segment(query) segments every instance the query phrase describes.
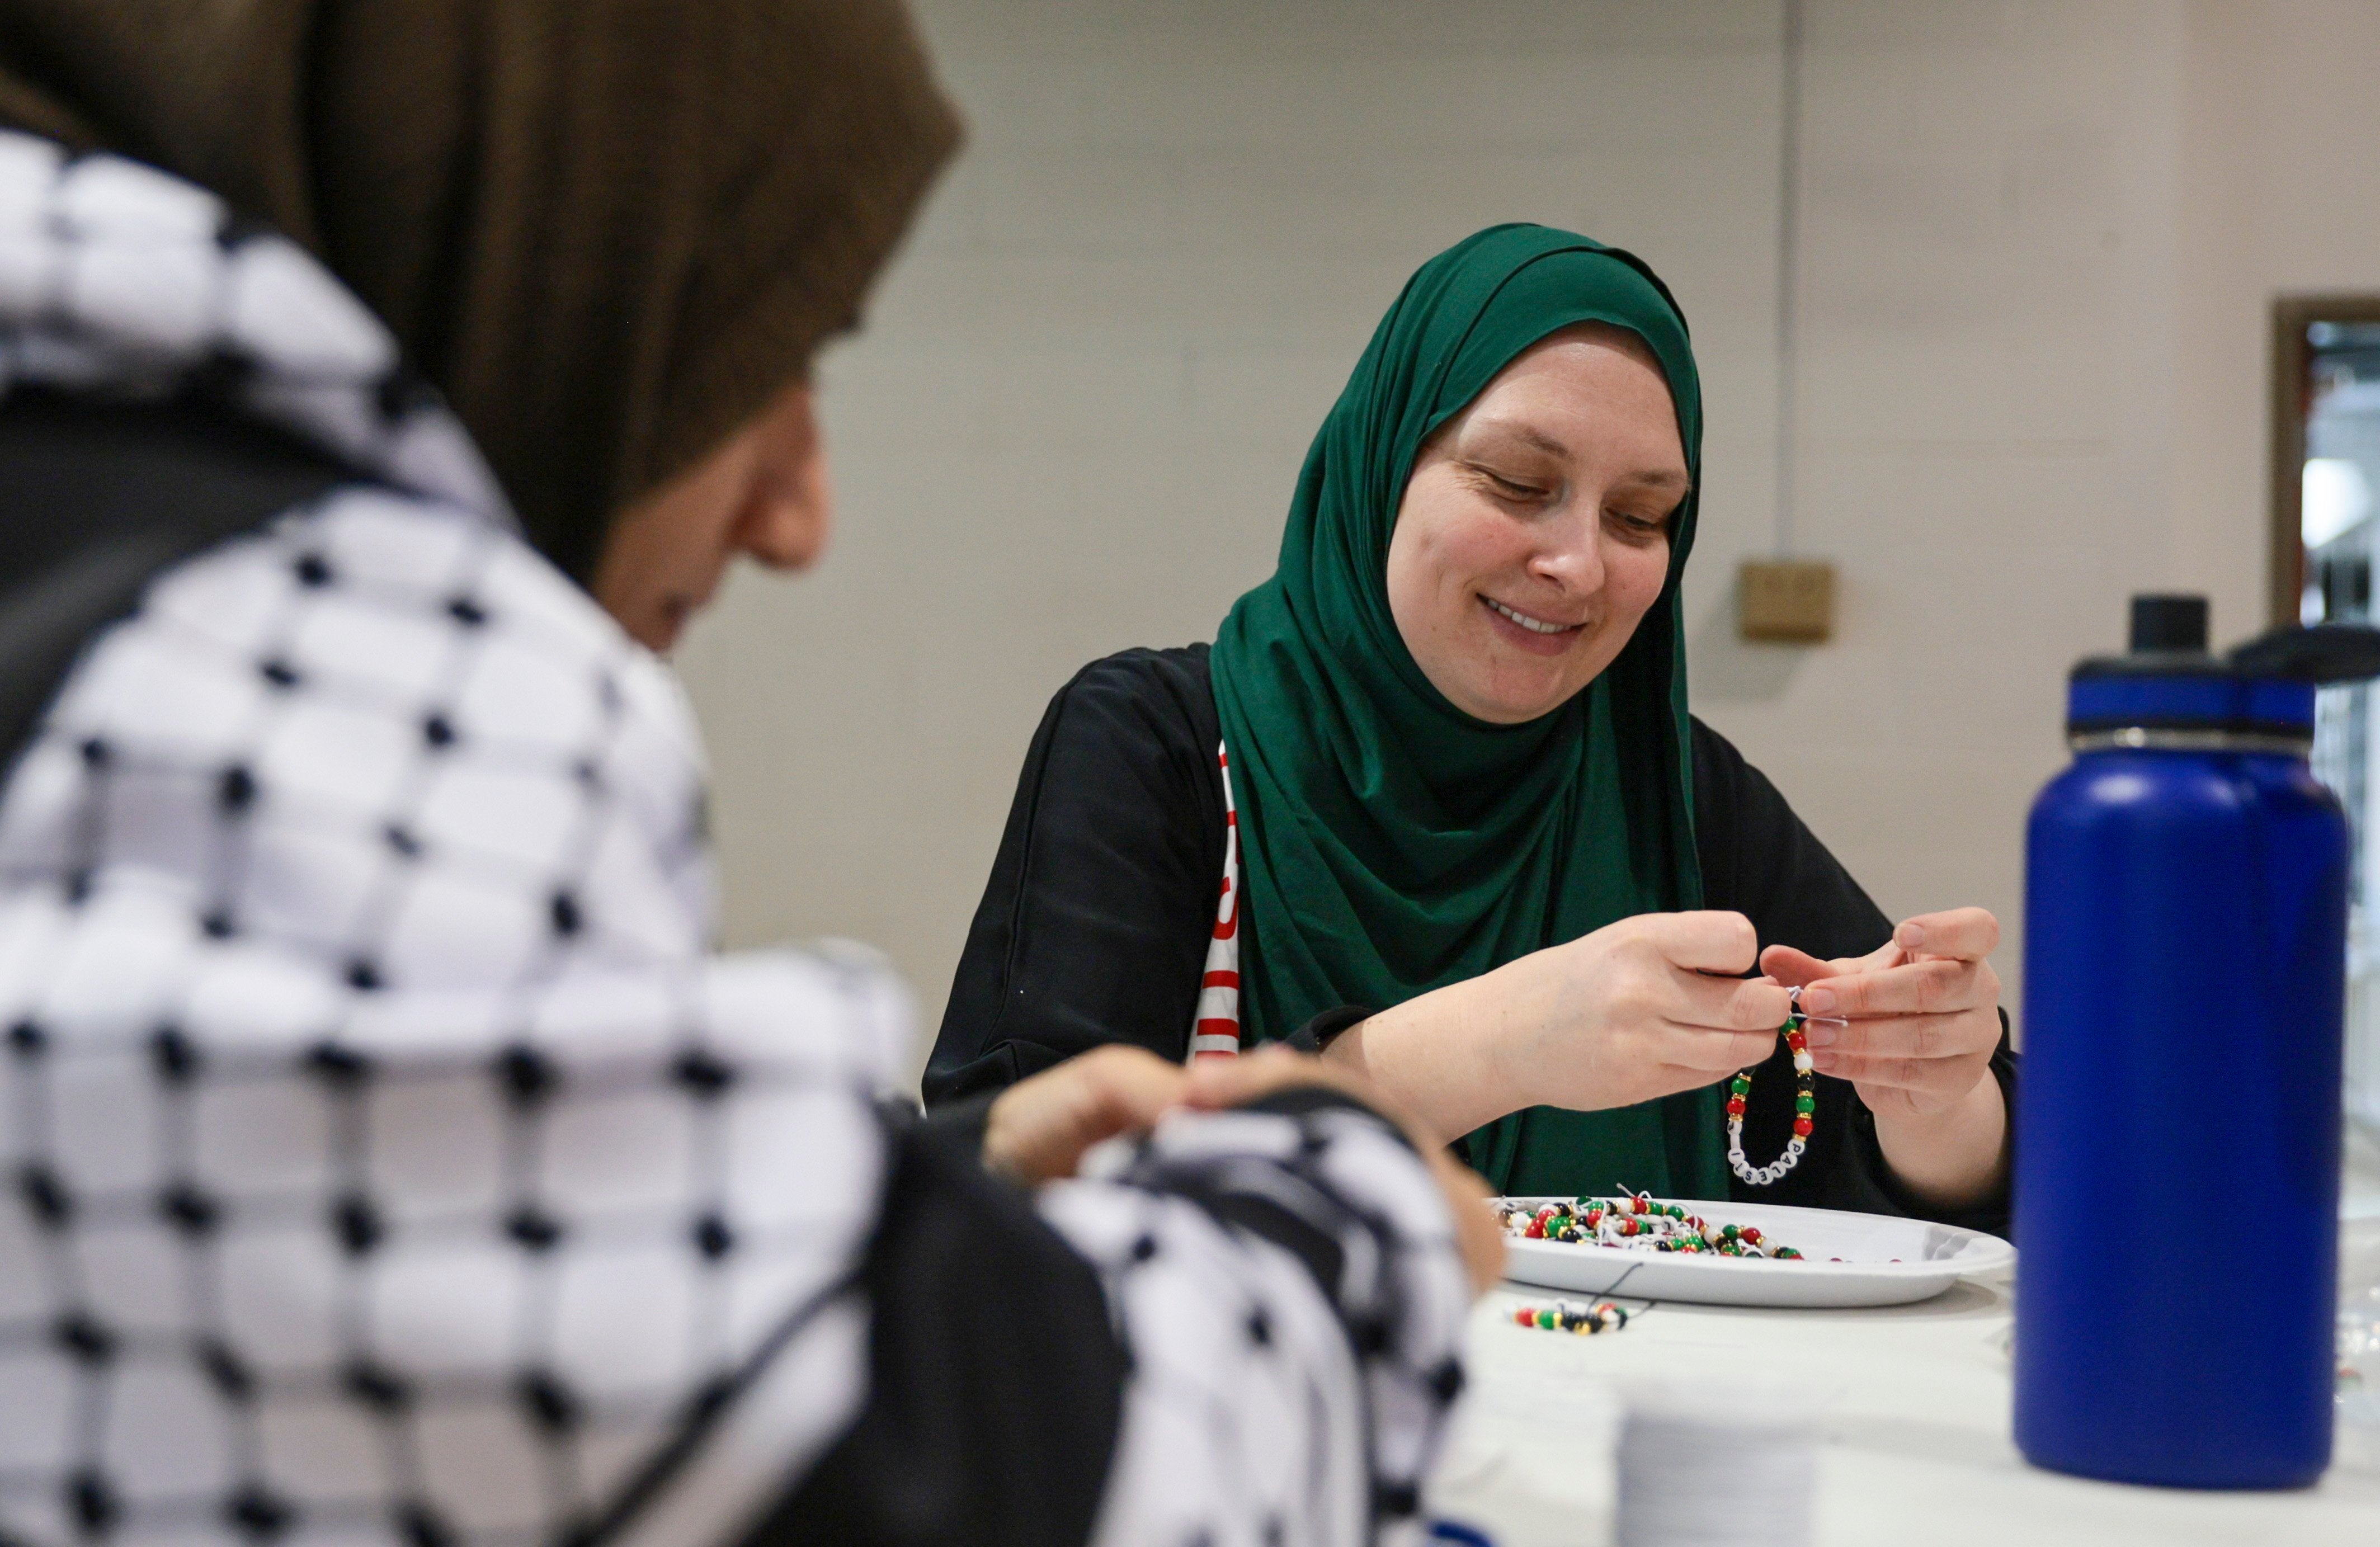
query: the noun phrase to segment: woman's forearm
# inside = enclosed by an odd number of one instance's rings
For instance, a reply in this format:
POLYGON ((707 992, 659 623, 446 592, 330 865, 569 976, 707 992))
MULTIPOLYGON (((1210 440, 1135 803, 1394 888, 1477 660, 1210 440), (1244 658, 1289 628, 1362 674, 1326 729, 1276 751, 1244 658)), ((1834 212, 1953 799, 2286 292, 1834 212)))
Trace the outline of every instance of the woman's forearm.
POLYGON ((1357 1023, 1332 1041, 1323 1056, 1363 1073, 1405 1114, 1444 1144, 1528 1103, 1512 1093, 1495 1052, 1497 1023, 1505 1011, 1490 985, 1494 973, 1428 993, 1357 1023))
POLYGON ((1987 1072, 1958 1103, 1941 1111, 1922 1115, 1884 1106, 1874 1110, 1878 1143, 1898 1182, 1926 1203, 1946 1209, 1976 1204, 1999 1188, 2006 1172, 2008 1123, 2005 1100, 1999 1082, 1987 1072))

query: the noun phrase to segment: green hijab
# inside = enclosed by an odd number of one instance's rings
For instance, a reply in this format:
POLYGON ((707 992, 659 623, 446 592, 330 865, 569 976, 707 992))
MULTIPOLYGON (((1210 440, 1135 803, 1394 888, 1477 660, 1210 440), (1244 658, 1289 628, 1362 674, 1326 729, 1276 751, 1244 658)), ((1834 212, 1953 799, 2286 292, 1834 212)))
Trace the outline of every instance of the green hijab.
MULTIPOLYGON (((1273 577, 1239 599, 1221 627, 1210 659, 1239 818, 1243 874, 1241 1018, 1252 1042, 1283 1037, 1318 1011, 1349 1003, 1384 1009, 1628 916, 1700 906, 1679 583, 1695 529, 1693 494, 1675 516, 1666 585, 1626 647, 1589 687, 1554 712, 1522 725, 1490 725, 1453 707, 1422 674, 1393 623, 1384 582, 1390 531, 1418 448, 1512 359, 1552 332, 1585 321, 1619 326, 1642 337, 1668 377, 1689 466, 1699 488, 1700 394, 1686 324, 1660 281, 1636 258, 1565 231, 1512 224, 1477 233, 1422 266, 1384 318, 1307 453, 1273 577)), ((1634 1188, 1682 1196, 1727 1195, 1718 1087, 1597 1113, 1536 1107, 1491 1122, 1461 1142, 1465 1156, 1500 1192, 1575 1194, 1634 1188)))

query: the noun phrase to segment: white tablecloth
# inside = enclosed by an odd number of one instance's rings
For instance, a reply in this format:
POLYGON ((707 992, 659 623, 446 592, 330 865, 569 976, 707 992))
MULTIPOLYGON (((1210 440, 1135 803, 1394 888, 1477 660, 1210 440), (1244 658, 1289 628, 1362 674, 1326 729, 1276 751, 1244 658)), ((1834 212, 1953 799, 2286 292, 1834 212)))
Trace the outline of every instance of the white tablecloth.
POLYGON ((1469 1337, 1472 1385, 1431 1498, 1437 1514, 1488 1529, 1500 1547, 1587 1547, 1610 1541, 1615 1439, 1625 1392, 1640 1384, 1718 1383, 1800 1407, 1818 1435, 1815 1541, 1829 1547, 2061 1547, 2068 1543, 2380 1544, 2380 1432, 2341 1426, 2338 1460, 2318 1488, 2291 1493, 2202 1493, 2095 1483, 2030 1468, 2010 1442, 2010 1292, 2005 1282, 1965 1282, 1929 1303, 1879 1310, 1767 1311, 1669 1304, 1654 1307, 1619 1333, 1583 1338, 1512 1325, 1512 1308, 1557 1294, 1509 1286, 1477 1309, 1469 1337))

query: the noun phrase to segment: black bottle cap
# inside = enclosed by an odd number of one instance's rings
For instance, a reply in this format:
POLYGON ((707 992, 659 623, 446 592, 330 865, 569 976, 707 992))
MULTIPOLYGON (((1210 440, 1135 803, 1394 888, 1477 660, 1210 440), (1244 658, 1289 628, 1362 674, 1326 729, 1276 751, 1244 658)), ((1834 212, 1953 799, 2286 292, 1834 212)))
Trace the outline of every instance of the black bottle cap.
POLYGON ((2173 594, 2140 594, 2131 598, 2129 648, 2132 652, 2206 652, 2209 636, 2208 601, 2203 595, 2173 594))

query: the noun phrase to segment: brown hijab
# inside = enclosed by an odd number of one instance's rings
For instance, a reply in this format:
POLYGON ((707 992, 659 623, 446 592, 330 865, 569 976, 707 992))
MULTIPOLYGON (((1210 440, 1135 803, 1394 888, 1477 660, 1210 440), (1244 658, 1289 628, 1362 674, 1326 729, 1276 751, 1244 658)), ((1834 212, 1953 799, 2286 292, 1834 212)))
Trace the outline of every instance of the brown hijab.
POLYGON ((700 458, 807 368, 821 342, 856 323, 862 298, 961 133, 899 0, 0 0, 0 123, 147 161, 201 184, 310 248, 391 326, 410 362, 448 397, 496 470, 532 541, 574 576, 588 576, 613 514, 700 458))

